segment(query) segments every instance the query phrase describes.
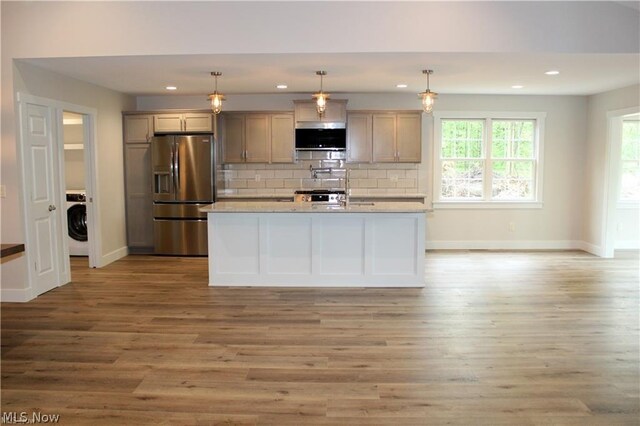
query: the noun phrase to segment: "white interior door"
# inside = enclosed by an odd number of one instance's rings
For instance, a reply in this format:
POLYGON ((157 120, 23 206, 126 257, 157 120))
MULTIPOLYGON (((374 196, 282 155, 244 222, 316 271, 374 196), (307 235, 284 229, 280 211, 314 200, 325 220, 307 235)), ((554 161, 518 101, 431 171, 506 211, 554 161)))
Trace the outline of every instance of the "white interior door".
POLYGON ((32 279, 33 295, 37 296, 61 284, 61 263, 62 247, 60 239, 60 215, 66 214, 64 206, 60 202, 59 185, 57 171, 57 152, 55 123, 54 119, 55 111, 53 107, 27 102, 21 103, 21 117, 23 152, 23 162, 26 193, 24 195, 27 220, 27 248, 32 279))

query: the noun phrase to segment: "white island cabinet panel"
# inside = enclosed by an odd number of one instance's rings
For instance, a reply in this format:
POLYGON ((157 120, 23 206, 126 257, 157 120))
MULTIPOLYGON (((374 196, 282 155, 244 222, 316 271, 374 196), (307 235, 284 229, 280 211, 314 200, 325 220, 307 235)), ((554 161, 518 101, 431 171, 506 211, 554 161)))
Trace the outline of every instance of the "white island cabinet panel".
POLYGON ((329 230, 329 232, 317 232, 320 240, 319 273, 326 276, 339 274, 354 275, 365 275, 365 218, 361 216, 345 215, 328 215, 318 219, 320 223, 318 229, 329 230))
POLYGON ((416 218, 406 217, 399 217, 395 216, 382 216, 372 223, 372 245, 373 251, 372 258, 373 275, 403 275, 412 276, 417 273, 417 266, 414 254, 417 247, 417 235, 414 231, 418 226, 416 218))
POLYGON ((311 218, 301 215, 291 217, 287 215, 270 215, 263 218, 264 224, 263 229, 266 236, 264 249, 266 265, 266 273, 270 275, 277 274, 291 275, 296 274, 311 274, 312 257, 311 218))
POLYGON ((218 260, 215 264, 214 274, 236 276, 260 274, 260 258, 259 217, 255 215, 245 215, 237 216, 227 215, 216 218, 217 231, 209 241, 209 252, 215 251, 218 260))
POLYGON ((299 286, 328 287, 424 287, 424 240, 425 222, 424 207, 420 205, 405 207, 390 203, 367 207, 357 206, 342 208, 315 206, 301 206, 294 203, 258 203, 254 205, 238 203, 217 203, 201 210, 208 212, 209 260, 209 286, 299 286))

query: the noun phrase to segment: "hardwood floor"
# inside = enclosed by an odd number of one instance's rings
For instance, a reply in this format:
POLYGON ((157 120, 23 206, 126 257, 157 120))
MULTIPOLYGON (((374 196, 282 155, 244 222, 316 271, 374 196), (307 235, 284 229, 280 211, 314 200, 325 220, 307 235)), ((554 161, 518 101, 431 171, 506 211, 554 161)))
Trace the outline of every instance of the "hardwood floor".
POLYGON ((88 269, 85 260, 73 258, 72 282, 25 304, 1 304, 2 354, 2 412, 60 414, 60 424, 92 424, 386 425, 423 424, 500 425, 639 425, 639 254, 629 251, 614 259, 602 259, 580 252, 473 252, 431 252, 427 254, 427 286, 423 289, 208 288, 206 259, 130 256, 102 269, 88 269))

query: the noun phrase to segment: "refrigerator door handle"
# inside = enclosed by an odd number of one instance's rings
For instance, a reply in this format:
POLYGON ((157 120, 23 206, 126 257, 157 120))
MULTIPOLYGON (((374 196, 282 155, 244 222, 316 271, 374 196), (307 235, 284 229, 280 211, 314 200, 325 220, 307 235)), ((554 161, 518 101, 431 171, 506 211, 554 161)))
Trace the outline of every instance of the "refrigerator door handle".
POLYGON ((175 186, 175 190, 176 194, 179 192, 180 188, 180 169, 179 160, 180 160, 179 153, 179 142, 176 142, 175 147, 175 158, 174 173, 176 185, 175 186))

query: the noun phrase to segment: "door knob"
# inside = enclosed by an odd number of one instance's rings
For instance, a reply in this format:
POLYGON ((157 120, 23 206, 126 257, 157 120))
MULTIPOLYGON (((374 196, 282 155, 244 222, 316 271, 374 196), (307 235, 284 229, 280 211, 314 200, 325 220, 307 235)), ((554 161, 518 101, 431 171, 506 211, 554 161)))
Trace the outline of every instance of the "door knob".
POLYGON ((49 205, 48 209, 49 211, 50 212, 54 210, 56 210, 56 206, 53 205, 49 205))

